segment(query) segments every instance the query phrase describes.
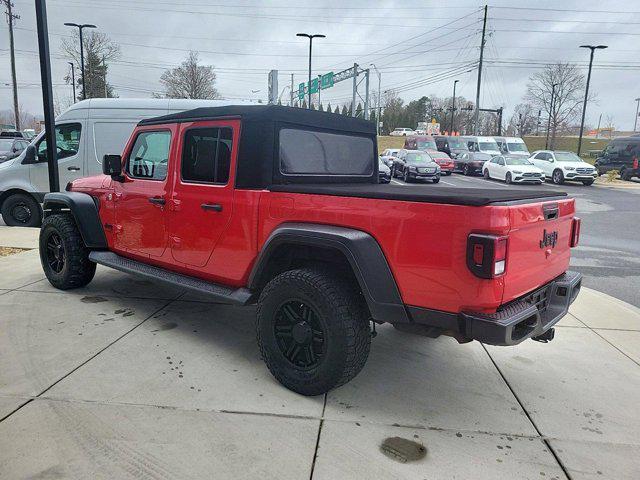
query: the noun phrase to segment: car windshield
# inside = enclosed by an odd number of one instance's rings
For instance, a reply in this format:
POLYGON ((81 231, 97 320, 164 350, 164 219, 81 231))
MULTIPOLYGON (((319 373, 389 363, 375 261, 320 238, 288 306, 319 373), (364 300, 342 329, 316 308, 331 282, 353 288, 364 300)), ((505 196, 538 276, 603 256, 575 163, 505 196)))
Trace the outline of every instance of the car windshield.
POLYGON ((457 139, 450 139, 448 140, 449 146, 449 148, 454 149, 459 149, 468 150, 468 148, 465 142, 461 140, 457 139))
POLYGON ((435 143, 434 141, 422 140, 418 140, 416 143, 418 149, 422 150, 431 149, 435 150, 437 148, 435 143))
POLYGON ((581 158, 576 155, 575 153, 571 152, 555 152, 555 157, 557 161, 562 162, 578 162, 582 163, 582 162, 581 158))
POLYGON ((500 150, 496 142, 479 142, 479 150, 484 151, 500 151, 500 150))
POLYGON ((508 149, 511 152, 528 152, 526 145, 522 143, 507 143, 508 149))
POLYGON ((505 158, 507 166, 508 165, 532 165, 531 161, 530 163, 526 158, 517 158, 507 157, 505 158))
POLYGON ((13 140, 0 139, 0 151, 9 151, 11 148, 13 144, 13 140))
POLYGON ((405 158, 406 163, 414 165, 425 165, 432 162, 431 158, 428 154, 414 153, 409 153, 405 158))

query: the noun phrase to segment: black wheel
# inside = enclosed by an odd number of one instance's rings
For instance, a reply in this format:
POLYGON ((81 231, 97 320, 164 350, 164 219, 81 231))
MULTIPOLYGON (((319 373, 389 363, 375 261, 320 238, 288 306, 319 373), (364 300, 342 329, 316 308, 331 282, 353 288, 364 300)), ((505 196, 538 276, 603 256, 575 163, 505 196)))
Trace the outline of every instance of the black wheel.
POLYGON ((273 376, 288 389, 304 395, 319 395, 348 382, 358 374, 365 364, 370 347, 369 315, 363 297, 355 287, 331 270, 318 267, 287 271, 274 278, 263 290, 258 301, 257 320, 257 338, 262 357, 273 376))
POLYGON ((465 176, 469 176, 470 173, 468 164, 465 164, 464 166, 463 173, 465 176))
POLYGON ((10 196, 3 202, 1 211, 4 222, 9 226, 37 227, 41 225, 42 215, 40 205, 33 197, 27 194, 15 194, 10 196))
POLYGON ((405 183, 410 183, 410 178, 406 169, 405 170, 403 175, 403 179, 405 183))
POLYGON ((62 290, 77 288, 85 286, 93 279, 97 265, 88 259, 89 251, 86 247, 73 217, 69 213, 50 215, 43 222, 40 233, 39 246, 41 263, 46 276, 50 283, 55 287, 62 290))
POLYGON ((506 185, 507 184, 511 184, 512 182, 512 176, 510 172, 507 172, 505 178, 506 185))
POLYGON ((441 180, 439 179, 441 178, 437 177, 433 179, 433 182, 434 184, 439 182, 441 180))
POLYGON ((485 169, 483 173, 484 178, 489 181, 490 177, 488 169, 485 169))
POLYGON ((563 174, 561 170, 558 169, 554 171, 552 175, 552 179, 553 183, 559 185, 563 184, 564 180, 564 178, 563 174))
POLYGON ((620 173, 620 178, 625 181, 630 181, 632 177, 632 175, 628 173, 626 169, 624 168, 623 168, 620 173))
POLYGON ((592 185, 593 184, 595 180, 591 179, 592 180, 586 180, 582 181, 583 185, 588 186, 592 185))

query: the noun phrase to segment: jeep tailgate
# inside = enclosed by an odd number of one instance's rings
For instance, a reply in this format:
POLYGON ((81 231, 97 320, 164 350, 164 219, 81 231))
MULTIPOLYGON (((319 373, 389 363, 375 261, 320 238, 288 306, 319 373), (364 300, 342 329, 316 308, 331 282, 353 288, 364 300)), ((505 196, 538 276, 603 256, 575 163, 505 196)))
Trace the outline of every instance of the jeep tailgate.
POLYGON ((530 292, 549 282, 566 271, 569 267, 571 232, 575 208, 574 199, 560 199, 562 200, 545 201, 508 206, 510 226, 508 237, 506 272, 504 278, 503 304, 530 292))

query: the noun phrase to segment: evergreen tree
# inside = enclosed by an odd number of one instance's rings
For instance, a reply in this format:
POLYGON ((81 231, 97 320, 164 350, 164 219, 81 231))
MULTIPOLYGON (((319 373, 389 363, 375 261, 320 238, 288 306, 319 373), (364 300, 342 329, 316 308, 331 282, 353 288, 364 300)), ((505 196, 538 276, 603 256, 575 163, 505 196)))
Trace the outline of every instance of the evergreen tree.
POLYGON ((349 115, 349 111, 346 106, 347 105, 343 105, 342 109, 341 114, 347 116, 345 115, 349 115))

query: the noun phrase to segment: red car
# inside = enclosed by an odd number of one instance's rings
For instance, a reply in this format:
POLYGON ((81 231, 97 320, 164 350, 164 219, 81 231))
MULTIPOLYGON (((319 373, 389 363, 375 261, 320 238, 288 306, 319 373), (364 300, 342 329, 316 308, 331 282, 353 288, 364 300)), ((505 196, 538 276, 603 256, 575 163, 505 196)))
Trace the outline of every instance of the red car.
POLYGON ((140 121, 121 155, 105 155, 102 175, 75 180, 62 192, 46 194, 40 236, 40 258, 49 283, 62 290, 87 286, 99 264, 207 295, 219 302, 238 305, 257 304, 257 341, 264 361, 276 379, 288 388, 305 395, 318 395, 349 381, 361 370, 367 358, 376 324, 387 322, 401 330, 427 336, 450 335, 462 342, 474 340, 496 345, 514 345, 530 338, 548 342, 553 336, 553 325, 564 315, 580 289, 581 275, 568 271, 571 247, 577 245, 581 223, 574 215, 574 200, 557 191, 437 188, 379 184, 375 126, 367 121, 323 112, 278 106, 232 106, 200 109, 140 121))
POLYGON ((440 167, 443 175, 451 175, 454 170, 454 161, 450 158, 448 154, 444 152, 432 150, 428 150, 427 152, 431 157, 440 167))

